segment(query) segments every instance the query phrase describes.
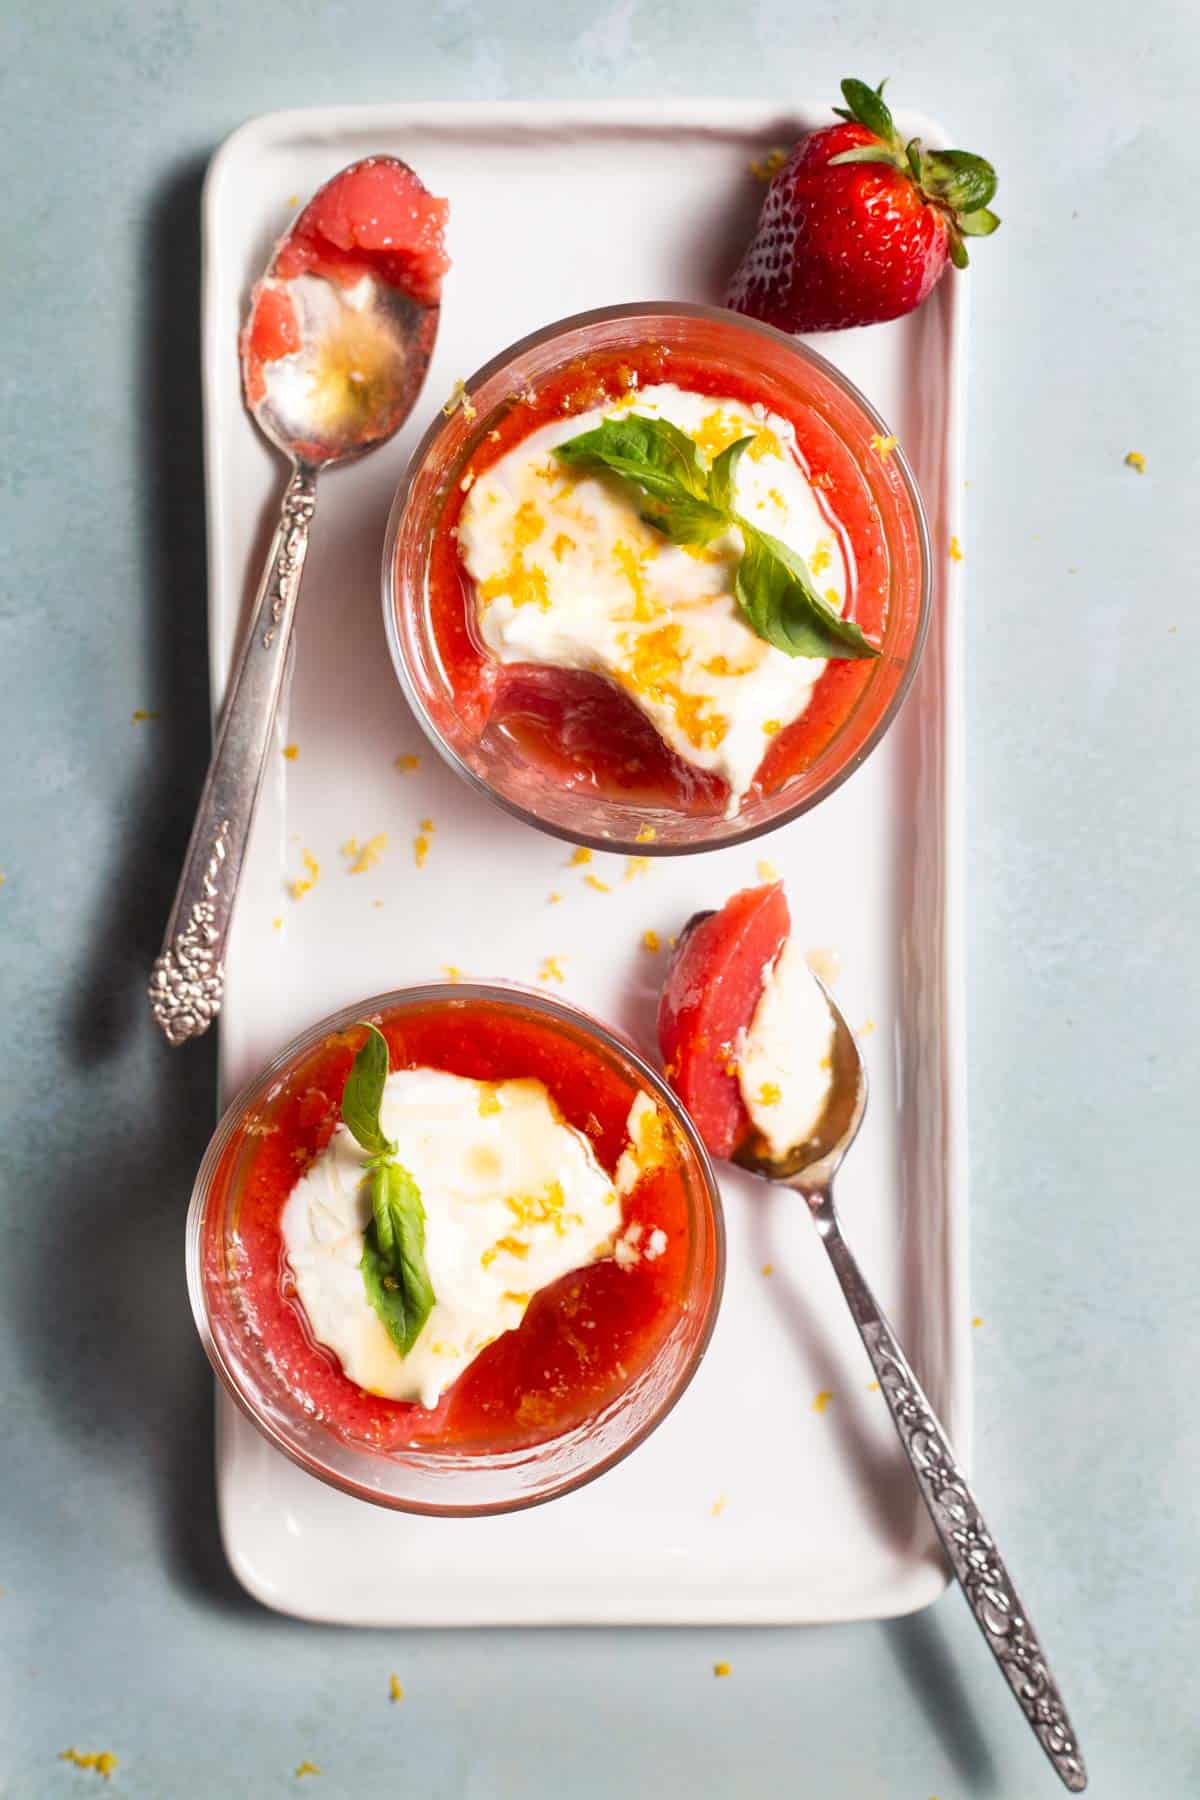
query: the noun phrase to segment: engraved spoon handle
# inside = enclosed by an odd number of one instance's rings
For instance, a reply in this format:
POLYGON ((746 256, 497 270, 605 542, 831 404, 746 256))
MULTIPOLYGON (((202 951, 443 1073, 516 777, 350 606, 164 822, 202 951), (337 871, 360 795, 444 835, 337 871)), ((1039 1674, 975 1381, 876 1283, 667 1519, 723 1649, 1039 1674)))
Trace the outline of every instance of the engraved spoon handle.
POLYGON ((154 965, 148 990, 153 1015, 172 1046, 204 1033, 219 1011, 223 993, 225 948, 232 911, 273 730, 315 502, 315 470, 297 464, 284 492, 279 521, 266 561, 252 614, 229 684, 211 760, 160 955, 154 965))
POLYGON ((942 1427, 840 1231, 829 1193, 811 1202, 814 1218, 872 1363, 920 1491, 974 1617, 1036 1736, 1068 1791, 1081 1792, 1087 1787, 1087 1774, 1066 1709, 1040 1643, 942 1427))

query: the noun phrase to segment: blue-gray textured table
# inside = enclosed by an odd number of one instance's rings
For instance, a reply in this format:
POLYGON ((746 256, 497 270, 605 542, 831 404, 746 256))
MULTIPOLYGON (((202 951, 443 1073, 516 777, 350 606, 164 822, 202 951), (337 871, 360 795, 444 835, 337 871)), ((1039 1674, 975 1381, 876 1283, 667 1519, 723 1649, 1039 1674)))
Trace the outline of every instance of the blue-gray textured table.
POLYGON ((1200 1791, 1196 1623, 1200 1436, 1188 1369, 1199 1230, 1194 1195, 1197 813, 1197 242, 1191 222, 1200 37, 1190 0, 1085 9, 1067 0, 936 11, 854 0, 837 9, 770 0, 728 9, 710 0, 562 0, 550 10, 476 0, 129 4, 18 0, 0 28, 5 133, 3 291, 0 930, 6 1036, 0 1289, 4 1441, 0 1491, 0 1792, 17 1800, 95 1791, 98 1778, 55 1760, 66 1745, 117 1752, 119 1790, 136 1796, 282 1796, 309 1758, 316 1793, 481 1800, 644 1793, 956 1800, 1057 1790, 954 1594, 910 1621, 810 1631, 366 1634, 306 1627, 262 1612, 233 1586, 215 1538, 209 1376, 186 1310, 181 1250, 182 1209, 214 1112, 213 1046, 170 1052, 156 1038, 140 993, 167 908, 206 754, 203 501, 196 369, 199 179, 215 143, 248 114, 285 105, 385 98, 744 92, 833 96, 839 76, 891 74, 902 100, 938 113, 999 164, 1005 229, 975 257, 968 556, 971 1097, 979 1484, 1063 1678, 1099 1795, 1177 1800, 1200 1791))

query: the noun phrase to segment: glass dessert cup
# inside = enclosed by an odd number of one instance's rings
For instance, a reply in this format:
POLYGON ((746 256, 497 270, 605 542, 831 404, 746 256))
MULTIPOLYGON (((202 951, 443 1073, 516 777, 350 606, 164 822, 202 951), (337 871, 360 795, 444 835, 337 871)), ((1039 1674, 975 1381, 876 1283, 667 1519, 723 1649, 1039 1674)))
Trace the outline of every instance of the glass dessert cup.
POLYGON ((834 791, 863 762, 895 718, 918 664, 930 608, 930 556, 924 508, 900 446, 879 449, 888 427, 853 385, 820 355, 778 331, 719 308, 648 302, 580 314, 528 337, 486 364, 466 385, 470 402, 437 417, 414 455, 392 507, 383 555, 383 608, 390 651, 405 696, 435 748, 470 785, 516 816, 570 842, 611 851, 676 854, 744 843, 792 820, 834 791), (512 439, 514 415, 557 382, 639 363, 656 357, 657 379, 687 387, 698 370, 706 393, 759 402, 803 429, 803 442, 820 446, 808 469, 813 488, 832 486, 839 525, 843 498, 865 534, 860 543, 848 532, 858 565, 858 585, 878 614, 878 629, 856 604, 856 615, 882 650, 876 661, 828 663, 806 712, 769 745, 755 783, 732 818, 710 798, 685 807, 590 781, 584 753, 567 779, 554 761, 529 754, 526 740, 490 722, 481 729, 452 662, 459 648, 480 660, 465 575, 458 648, 447 633, 444 593, 449 534, 479 461, 486 462, 494 433, 512 439))
POLYGON ((627 1456, 664 1418, 689 1384, 711 1336, 724 1282, 724 1227, 718 1190, 706 1152, 685 1112, 664 1082, 624 1040, 573 1006, 529 989, 466 982, 410 988, 370 998, 326 1018, 288 1044, 228 1108, 208 1148, 195 1183, 187 1225, 187 1275, 193 1314, 207 1354, 228 1393, 267 1439, 305 1471, 352 1496, 400 1511, 446 1516, 477 1516, 533 1506, 587 1483, 627 1456), (347 1381, 331 1353, 314 1344, 296 1307, 284 1296, 282 1248, 264 1283, 259 1217, 265 1194, 264 1148, 274 1138, 275 1181, 292 1184, 286 1123, 307 1110, 333 1055, 349 1068, 357 1021, 378 1019, 393 1045, 435 1030, 460 1047, 443 1066, 484 1079, 494 1078, 477 1058, 502 1056, 507 1039, 534 1046, 530 1055, 573 1072, 574 1092, 561 1100, 548 1073, 547 1084, 568 1118, 587 1107, 587 1079, 603 1084, 615 1107, 645 1093, 666 1119, 671 1185, 686 1219, 686 1243, 678 1262, 678 1296, 627 1371, 592 1411, 583 1402, 564 1426, 534 1443, 490 1445, 478 1435, 439 1442, 433 1427, 391 1442, 370 1413, 434 1422, 475 1368, 521 1332, 506 1332, 464 1372, 434 1414, 377 1399, 347 1381), (341 1390, 358 1397, 360 1410, 342 1412, 324 1396, 341 1390))

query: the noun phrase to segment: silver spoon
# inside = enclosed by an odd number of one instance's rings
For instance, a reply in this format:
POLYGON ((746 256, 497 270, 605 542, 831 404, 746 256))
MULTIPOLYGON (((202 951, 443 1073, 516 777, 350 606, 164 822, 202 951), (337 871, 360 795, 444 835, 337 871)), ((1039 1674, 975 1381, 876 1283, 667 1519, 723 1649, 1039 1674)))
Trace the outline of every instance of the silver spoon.
POLYGON ((842 1234, 833 1203, 833 1178, 859 1130, 867 1105, 867 1079, 859 1045, 824 982, 815 976, 834 1020, 831 1082, 827 1104, 811 1135, 781 1160, 772 1160, 756 1135, 733 1159, 751 1173, 799 1192, 808 1205, 876 1374, 923 1499, 973 1615, 1027 1719, 1063 1783, 1071 1792, 1083 1792, 1088 1777, 1067 1712, 1039 1641, 945 1433, 842 1234))
POLYGON ((302 325, 303 350, 312 357, 312 380, 269 385, 250 409, 263 434, 289 459, 292 471, 244 640, 230 680, 211 761, 160 954, 147 989, 154 1017, 173 1046, 205 1032, 222 1005, 227 933, 272 735, 315 505, 317 476, 321 471, 364 454, 391 438, 407 419, 422 386, 436 335, 439 311, 375 280, 343 293, 308 274, 284 283, 302 325))

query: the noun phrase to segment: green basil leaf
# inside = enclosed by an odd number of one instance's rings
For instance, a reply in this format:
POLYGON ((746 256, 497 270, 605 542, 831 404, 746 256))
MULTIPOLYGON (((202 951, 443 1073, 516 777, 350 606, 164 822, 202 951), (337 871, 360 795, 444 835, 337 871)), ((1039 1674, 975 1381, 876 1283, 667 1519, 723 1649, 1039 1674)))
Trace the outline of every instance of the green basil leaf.
POLYGON ((838 615, 818 594, 806 563, 780 540, 738 518, 745 546, 736 579, 735 596, 739 605, 757 635, 789 655, 817 658, 863 660, 880 655, 855 623, 838 615))
POLYGON ((892 115, 882 97, 884 82, 880 83, 878 89, 873 89, 866 83, 851 78, 841 81, 841 90, 853 119, 895 148, 896 136, 892 115))
POLYGON ((343 1091, 341 1110, 342 1121, 369 1156, 390 1155, 395 1148, 383 1134, 380 1123, 380 1108, 389 1066, 389 1057, 386 1039, 374 1025, 362 1022, 368 1035, 356 1056, 343 1091))
POLYGON ((639 510, 644 521, 678 544, 705 544, 726 528, 728 519, 708 498, 708 473, 701 465, 697 448, 689 437, 668 421, 626 414, 560 445, 555 454, 570 467, 606 471, 634 484, 644 497, 639 510))
POLYGON ((373 1170, 373 1213, 366 1232, 360 1266, 368 1299, 401 1355, 408 1355, 431 1313, 435 1298, 425 1258, 425 1213, 419 1190, 410 1173, 396 1162, 386 1162, 373 1170))
POLYGON ((669 497, 678 488, 700 500, 706 497, 706 475, 695 443, 681 430, 667 421, 627 412, 557 447, 556 455, 571 466, 599 466, 643 483, 647 492, 669 497))
POLYGON ((733 511, 735 474, 742 455, 754 440, 750 434, 729 445, 713 462, 708 478, 708 492, 711 503, 727 515, 733 511))

